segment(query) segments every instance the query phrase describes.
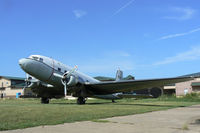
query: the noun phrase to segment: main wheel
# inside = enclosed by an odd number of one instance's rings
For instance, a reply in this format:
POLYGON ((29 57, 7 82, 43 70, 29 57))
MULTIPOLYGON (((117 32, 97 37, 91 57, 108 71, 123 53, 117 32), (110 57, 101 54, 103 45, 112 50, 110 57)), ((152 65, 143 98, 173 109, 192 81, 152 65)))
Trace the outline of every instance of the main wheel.
POLYGON ((84 97, 78 97, 77 102, 77 104, 81 104, 79 105, 84 104, 85 104, 85 100, 86 101, 84 97))
POLYGON ((41 103, 44 104, 49 104, 49 98, 43 97, 41 99, 41 103))
POLYGON ((155 88, 150 89, 150 94, 155 98, 156 98, 162 95, 162 89, 157 87, 153 87, 155 88))

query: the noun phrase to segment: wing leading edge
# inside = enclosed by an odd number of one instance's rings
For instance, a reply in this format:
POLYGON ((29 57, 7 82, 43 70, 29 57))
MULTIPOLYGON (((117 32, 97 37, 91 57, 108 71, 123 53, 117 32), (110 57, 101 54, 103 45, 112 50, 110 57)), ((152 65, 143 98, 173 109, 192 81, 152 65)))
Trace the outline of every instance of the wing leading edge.
POLYGON ((169 84, 181 82, 192 80, 196 77, 185 77, 167 78, 157 79, 139 80, 131 80, 113 81, 103 82, 87 84, 86 86, 90 92, 92 92, 94 94, 108 94, 122 92, 129 92, 131 91, 145 89, 145 88, 160 87, 169 84))

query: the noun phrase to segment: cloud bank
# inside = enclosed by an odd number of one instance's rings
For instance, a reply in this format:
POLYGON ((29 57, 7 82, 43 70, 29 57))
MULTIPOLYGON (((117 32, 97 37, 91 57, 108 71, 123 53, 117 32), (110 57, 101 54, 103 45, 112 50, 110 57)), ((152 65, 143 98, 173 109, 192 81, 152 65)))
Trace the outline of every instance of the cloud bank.
POLYGON ((187 20, 192 18, 196 12, 196 10, 191 8, 187 8, 177 7, 174 7, 170 8, 170 11, 174 13, 172 14, 176 14, 172 16, 166 16, 162 18, 166 19, 179 20, 187 20))
POLYGON ((154 65, 156 66, 161 65, 171 64, 173 63, 186 61, 199 60, 200 58, 200 46, 196 46, 198 47, 193 47, 193 48, 187 51, 180 53, 177 54, 177 55, 170 57, 168 57, 161 61, 159 61, 153 64, 154 65))

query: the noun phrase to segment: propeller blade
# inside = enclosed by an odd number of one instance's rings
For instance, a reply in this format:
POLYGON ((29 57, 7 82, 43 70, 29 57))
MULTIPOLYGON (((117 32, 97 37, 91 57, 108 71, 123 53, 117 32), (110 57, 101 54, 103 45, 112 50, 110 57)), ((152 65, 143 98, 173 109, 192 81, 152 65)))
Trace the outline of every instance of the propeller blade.
POLYGON ((69 78, 71 75, 73 73, 77 70, 78 66, 76 65, 73 69, 69 71, 69 72, 66 76, 66 78, 69 78))
POLYGON ((58 77, 62 79, 63 77, 64 76, 56 73, 54 73, 52 74, 56 77, 58 77))
POLYGON ((23 95, 25 95, 25 90, 28 86, 28 81, 29 83, 28 79, 29 81, 29 75, 26 73, 25 86, 23 88, 23 95))
POLYGON ((27 86, 26 87, 26 83, 25 86, 23 88, 23 95, 25 95, 25 90, 27 86))
POLYGON ((64 95, 66 98, 67 94, 67 85, 65 83, 64 88, 64 95))

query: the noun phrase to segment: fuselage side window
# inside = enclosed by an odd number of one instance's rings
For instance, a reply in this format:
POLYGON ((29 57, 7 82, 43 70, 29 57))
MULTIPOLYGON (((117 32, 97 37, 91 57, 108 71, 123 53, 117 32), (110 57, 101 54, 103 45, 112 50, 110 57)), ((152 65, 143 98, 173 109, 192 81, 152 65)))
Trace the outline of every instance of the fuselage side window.
POLYGON ((43 58, 39 58, 39 61, 42 62, 43 62, 43 58))

